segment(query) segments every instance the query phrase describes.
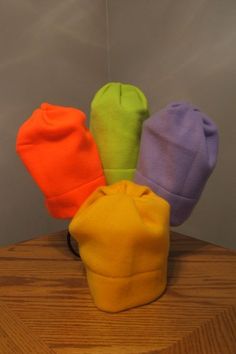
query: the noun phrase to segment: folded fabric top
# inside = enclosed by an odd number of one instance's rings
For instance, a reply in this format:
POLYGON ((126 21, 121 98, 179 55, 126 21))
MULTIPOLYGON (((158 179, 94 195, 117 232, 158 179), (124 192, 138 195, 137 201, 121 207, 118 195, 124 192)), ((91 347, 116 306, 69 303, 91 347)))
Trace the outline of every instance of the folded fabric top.
POLYGON ((94 140, 91 134, 85 125, 85 114, 81 111, 75 108, 52 105, 44 102, 20 128, 17 137, 16 148, 19 155, 28 170, 42 191, 45 197, 47 207, 52 216, 59 218, 69 218, 73 216, 83 202, 97 187, 105 184, 105 180, 97 148, 94 140))

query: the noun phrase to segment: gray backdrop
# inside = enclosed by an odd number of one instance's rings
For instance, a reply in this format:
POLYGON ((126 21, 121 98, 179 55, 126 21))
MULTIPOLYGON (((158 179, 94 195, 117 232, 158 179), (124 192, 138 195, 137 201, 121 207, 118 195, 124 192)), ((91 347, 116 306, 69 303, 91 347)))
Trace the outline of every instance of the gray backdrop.
POLYGON ((89 103, 96 90, 108 80, 128 82, 140 86, 149 98, 152 113, 173 100, 188 100, 197 105, 216 121, 220 131, 220 154, 217 167, 207 185, 201 200, 190 219, 183 226, 175 229, 189 235, 234 248, 235 215, 235 155, 233 144, 235 132, 236 58, 236 2, 232 0, 160 0, 55 0, 45 1, 9 0, 0 3, 0 41, 1 45, 0 68, 0 99, 1 107, 0 130, 0 184, 1 196, 0 213, 1 217, 0 230, 0 243, 5 244, 26 239, 66 227, 68 222, 50 218, 43 206, 43 197, 15 154, 15 139, 18 128, 22 123, 41 102, 46 101, 57 104, 75 106, 89 113, 89 103))
POLYGON ((41 102, 46 101, 56 104, 75 106, 87 112, 91 97, 96 90, 107 81, 106 17, 106 4, 104 0, 52 0, 48 1, 26 0, 9 0, 0 2, 0 41, 1 45, 0 68, 0 103, 1 107, 0 130, 0 184, 1 194, 0 213, 1 217, 0 230, 0 243, 5 244, 30 238, 66 227, 68 222, 52 219, 48 214, 43 205, 43 198, 39 190, 15 153, 15 141, 17 130, 22 123, 41 102))

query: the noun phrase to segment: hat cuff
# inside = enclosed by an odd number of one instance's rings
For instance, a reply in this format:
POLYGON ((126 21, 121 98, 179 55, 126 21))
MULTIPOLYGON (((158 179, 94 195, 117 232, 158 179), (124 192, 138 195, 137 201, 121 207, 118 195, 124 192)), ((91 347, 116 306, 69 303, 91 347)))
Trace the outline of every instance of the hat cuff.
POLYGON ((161 269, 137 274, 125 277, 114 277, 104 276, 96 273, 87 268, 87 278, 89 287, 96 306, 100 309, 107 312, 119 312, 134 307, 146 304, 152 302, 162 294, 166 288, 167 276, 167 263, 162 269, 161 269))
POLYGON ((135 177, 134 181, 139 184, 147 186, 151 188, 153 192, 154 192, 161 197, 168 201, 171 207, 170 218, 170 222, 171 226, 176 226, 180 225, 185 222, 190 215, 193 209, 197 202, 197 199, 193 199, 181 196, 170 192, 164 188, 148 178, 144 176, 138 171, 136 171, 135 177))
POLYGON ((104 169, 104 173, 106 177, 107 184, 112 184, 121 180, 133 180, 135 171, 135 169, 120 169, 116 168, 118 169, 104 169))
POLYGON ((89 196, 97 187, 106 185, 105 178, 103 174, 95 179, 82 185, 81 185, 74 189, 61 195, 49 198, 46 198, 45 203, 51 215, 56 218, 72 218, 78 210, 83 203, 89 196))

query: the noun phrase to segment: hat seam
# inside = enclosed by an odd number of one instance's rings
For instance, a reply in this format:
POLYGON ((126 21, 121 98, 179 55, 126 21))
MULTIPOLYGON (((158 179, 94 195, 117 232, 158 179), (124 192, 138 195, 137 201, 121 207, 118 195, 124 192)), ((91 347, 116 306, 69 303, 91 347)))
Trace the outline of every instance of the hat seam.
POLYGON ((151 183, 161 188, 168 193, 174 196, 179 197, 183 199, 189 200, 191 201, 195 201, 199 200, 195 198, 191 198, 178 194, 174 193, 168 190, 161 185, 157 183, 148 177, 144 175, 137 170, 136 172, 142 177, 146 179, 151 183))
POLYGON ((82 183, 76 187, 61 194, 55 195, 50 197, 46 197, 47 200, 49 201, 55 198, 62 197, 67 194, 72 192, 85 186, 89 185, 89 184, 94 182, 102 177, 104 177, 104 175, 102 174, 93 179, 85 183, 82 183))
MULTIPOLYGON (((90 266, 85 265, 88 270, 93 273, 100 276, 105 278, 118 279, 122 279, 129 278, 145 274, 152 273, 163 270, 163 267, 160 267, 152 270, 140 272, 137 272, 130 275, 118 276, 113 276, 101 274, 100 272, 95 271, 89 267, 90 266)), ((169 256, 167 255, 165 258, 166 258, 169 256)))
MULTIPOLYGON (((192 159, 190 168, 188 169, 188 173, 187 173, 183 182, 182 190, 184 191, 186 184, 187 181, 191 172, 192 172, 193 167, 197 157, 199 155, 200 151, 198 148, 197 153, 196 151, 193 159, 192 159)), ((195 200, 197 203, 198 199, 198 198, 193 199, 189 198, 191 200, 195 200)))

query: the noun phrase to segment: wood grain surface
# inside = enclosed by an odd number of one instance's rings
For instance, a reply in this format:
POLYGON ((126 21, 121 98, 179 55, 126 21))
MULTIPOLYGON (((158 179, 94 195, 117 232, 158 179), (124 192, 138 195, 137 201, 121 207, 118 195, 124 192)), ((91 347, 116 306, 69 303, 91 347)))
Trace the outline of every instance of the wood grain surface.
POLYGON ((159 300, 147 305, 116 314, 104 313, 95 307, 90 296, 82 263, 67 249, 65 232, 60 232, 0 249, 0 354, 42 353, 59 354, 111 354, 115 353, 140 354, 236 354, 236 316, 235 312, 236 296, 236 258, 234 252, 176 233, 171 234, 171 247, 169 259, 168 287, 165 293, 159 300))

